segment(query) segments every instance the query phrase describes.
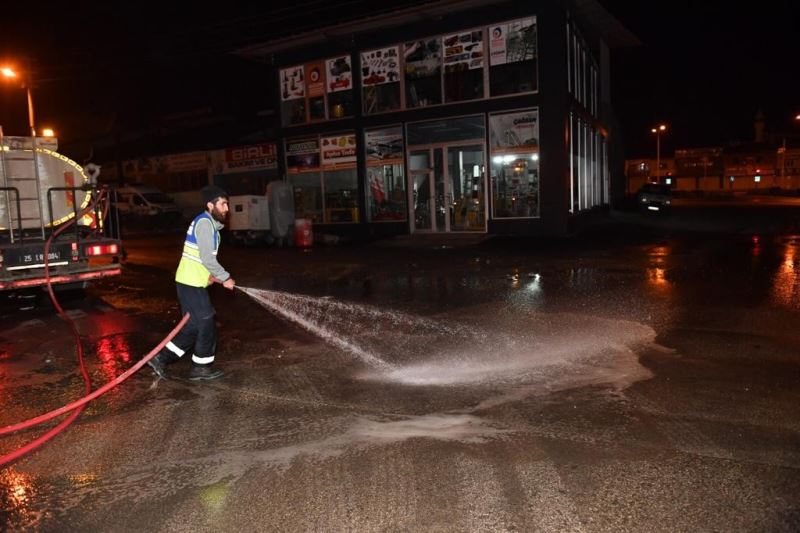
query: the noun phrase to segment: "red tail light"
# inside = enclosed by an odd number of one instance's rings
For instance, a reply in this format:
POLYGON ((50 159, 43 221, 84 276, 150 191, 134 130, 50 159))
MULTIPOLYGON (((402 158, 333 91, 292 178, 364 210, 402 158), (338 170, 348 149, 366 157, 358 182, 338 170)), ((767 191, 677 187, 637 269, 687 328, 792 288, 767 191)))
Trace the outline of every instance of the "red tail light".
POLYGON ((117 254, 119 247, 115 242, 111 244, 101 245, 96 245, 88 246, 85 252, 87 256, 112 255, 117 254))

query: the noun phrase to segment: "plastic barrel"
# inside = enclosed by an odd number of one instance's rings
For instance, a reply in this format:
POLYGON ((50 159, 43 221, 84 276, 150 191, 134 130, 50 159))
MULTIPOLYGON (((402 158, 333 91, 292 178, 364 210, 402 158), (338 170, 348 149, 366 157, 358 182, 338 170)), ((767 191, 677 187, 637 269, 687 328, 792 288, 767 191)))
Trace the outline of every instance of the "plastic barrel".
POLYGON ((303 248, 311 247, 313 243, 313 233, 312 220, 305 218, 295 219, 294 234, 294 238, 295 246, 303 248))

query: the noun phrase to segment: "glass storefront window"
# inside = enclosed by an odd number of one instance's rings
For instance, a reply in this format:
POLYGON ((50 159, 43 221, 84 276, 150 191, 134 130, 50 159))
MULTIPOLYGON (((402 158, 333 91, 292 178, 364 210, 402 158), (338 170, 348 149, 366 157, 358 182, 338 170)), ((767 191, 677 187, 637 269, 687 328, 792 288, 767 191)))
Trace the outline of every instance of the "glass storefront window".
MULTIPOLYGON (((361 112, 366 115, 515 94, 538 91, 538 72, 537 18, 531 16, 480 28, 416 40, 360 53, 361 112)), ((281 116, 283 125, 287 126, 354 116, 355 96, 353 69, 350 54, 280 69, 281 116)), ((576 94, 582 94, 587 87, 570 69, 570 85, 576 94)))
POLYGON ((356 159, 356 138, 354 134, 349 133, 332 136, 321 137, 321 156, 325 196, 324 194, 325 223, 353 223, 359 221, 358 180, 356 159))
POLYGON ((404 151, 401 126, 376 130, 369 130, 365 132, 367 178, 368 217, 372 222, 387 221, 402 221, 407 219, 407 201, 403 157, 404 151))
POLYGON ((361 73, 363 113, 366 115, 401 109, 401 100, 399 46, 394 46, 361 53, 361 73))
POLYGON ((286 162, 289 181, 294 190, 295 213, 298 218, 308 218, 317 223, 352 223, 359 222, 359 211, 358 180, 356 164, 356 139, 354 134, 341 134, 332 136, 304 138, 286 141, 286 162))
POLYGON ((281 116, 283 125, 293 125, 353 116, 353 101, 352 70, 349 56, 341 56, 321 61, 316 61, 281 70, 279 74, 281 86, 281 116))
POLYGON ((306 123, 306 108, 304 99, 297 99, 288 101, 282 103, 281 109, 284 123, 288 125, 301 124, 306 123))
POLYGON ((287 171, 289 176, 289 182, 294 192, 295 212, 296 218, 308 218, 315 222, 322 222, 322 197, 319 142, 317 138, 307 138, 287 141, 285 146, 287 171))
POLYGON ((294 193, 295 215, 298 218, 306 218, 311 219, 313 223, 318 223, 322 222, 322 191, 320 183, 320 172, 303 172, 289 176, 289 181, 292 187, 294 193))
MULTIPOLYGON (((436 209, 434 198, 432 191, 433 186, 434 166, 430 150, 425 149, 416 151, 411 151, 409 155, 409 169, 412 182, 412 200, 415 230, 433 230, 433 214, 436 209)), ((441 174, 442 157, 438 157, 436 170, 441 174)), ((441 148, 436 155, 441 156, 441 148)))
POLYGON ((350 223, 359 221, 357 173, 355 168, 343 170, 329 171, 324 172, 325 198, 325 223, 350 223))
POLYGON ((442 72, 441 38, 414 41, 406 44, 404 48, 405 70, 406 107, 411 108, 438 104, 442 103, 442 72))
POLYGON ((341 56, 330 59, 326 61, 327 87, 328 110, 329 108, 328 118, 333 119, 354 116, 353 99, 352 70, 350 56, 341 56))
POLYGON ((492 177, 494 218, 530 218, 539 216, 539 181, 538 154, 508 154, 492 156, 492 177))
POLYGON ((538 116, 537 109, 523 111, 490 115, 491 174, 492 190, 492 210, 494 218, 528 218, 540 216, 539 207, 540 182, 539 173, 538 116))
POLYGON ((453 204, 448 207, 450 215, 449 226, 451 231, 483 231, 485 227, 485 177, 484 146, 480 145, 448 147, 447 152, 448 176, 448 200, 453 204))
POLYGON ((306 123, 305 75, 303 66, 290 67, 292 68, 282 69, 279 74, 281 85, 281 111, 283 123, 289 125, 306 123))
POLYGON ((493 25, 489 27, 490 71, 490 96, 497 96, 536 91, 538 87, 537 80, 537 55, 536 18, 532 17, 502 24, 493 25))
POLYGON ((444 90, 446 102, 455 102, 482 98, 484 94, 483 71, 484 61, 483 30, 474 30, 443 36, 444 62, 444 90))
POLYGON ((485 114, 460 117, 454 117, 441 120, 435 120, 407 123, 407 145, 412 146, 445 143, 450 143, 470 140, 481 139, 485 138, 485 114))

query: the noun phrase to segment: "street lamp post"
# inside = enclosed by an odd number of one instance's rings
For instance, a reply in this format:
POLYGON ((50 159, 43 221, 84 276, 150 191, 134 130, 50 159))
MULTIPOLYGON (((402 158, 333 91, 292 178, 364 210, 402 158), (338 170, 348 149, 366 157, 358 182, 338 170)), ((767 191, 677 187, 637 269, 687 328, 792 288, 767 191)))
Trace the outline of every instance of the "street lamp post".
MULTIPOLYGON (((36 135, 34 109, 30 81, 23 81, 23 87, 26 91, 29 126, 32 138, 35 140, 36 135)), ((0 73, 6 78, 14 79, 18 77, 17 71, 9 67, 0 67, 0 73)))
MULTIPOLYGON (((26 89, 27 104, 28 110, 28 118, 31 136, 31 148, 34 171, 35 181, 39 207, 39 217, 41 222, 42 238, 46 238, 44 219, 43 215, 44 209, 42 202, 41 186, 40 182, 35 123, 34 110, 31 88, 31 78, 30 71, 28 71, 22 87, 26 89)), ((13 79, 18 77, 17 72, 10 66, 0 67, 0 73, 3 77, 13 79)))
POLYGON ((651 132, 656 134, 657 142, 657 154, 656 177, 656 181, 659 181, 660 175, 660 136, 662 132, 666 130, 666 125, 663 124, 651 129, 651 132))

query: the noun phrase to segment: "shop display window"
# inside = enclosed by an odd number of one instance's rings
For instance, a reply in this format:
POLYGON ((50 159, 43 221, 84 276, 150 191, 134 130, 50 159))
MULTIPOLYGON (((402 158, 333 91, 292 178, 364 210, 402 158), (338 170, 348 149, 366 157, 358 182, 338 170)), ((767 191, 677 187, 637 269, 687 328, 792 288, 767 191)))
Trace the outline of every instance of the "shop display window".
POLYGON ((281 110, 284 124, 291 125, 306 123, 306 108, 304 99, 296 99, 298 100, 293 100, 282 102, 281 106, 281 110))
POLYGON ((539 167, 537 154, 505 154, 493 156, 491 169, 493 196, 494 218, 527 218, 539 216, 539 167))
POLYGON ((389 84, 363 87, 363 111, 365 115, 373 114, 391 111, 400 109, 400 82, 389 84))
POLYGON ((361 76, 363 113, 367 115, 401 109, 400 59, 398 45, 386 48, 373 50, 361 53, 361 76))
POLYGON ((474 30, 443 36, 444 78, 444 90, 445 102, 455 102, 482 98, 484 94, 484 61, 483 30, 474 30))
POLYGON ((401 126, 393 126, 387 128, 367 130, 365 134, 366 158, 366 189, 369 220, 374 222, 391 221, 404 221, 407 217, 407 209, 405 169, 404 160, 404 146, 401 126))
POLYGON ((351 61, 349 55, 344 55, 326 60, 326 85, 328 108, 328 118, 331 119, 350 117, 354 115, 353 97, 353 81, 351 61))
POLYGON ((350 56, 346 55, 328 59, 324 61, 315 61, 280 70, 279 74, 280 82, 281 111, 282 123, 286 125, 294 125, 353 116, 353 81, 350 56))
POLYGON ((493 218, 525 218, 540 217, 540 191, 538 127, 538 108, 513 112, 492 114, 489 118, 490 128, 492 203, 493 218))
POLYGON ((323 175, 325 195, 325 223, 350 223, 359 222, 358 183, 357 171, 354 167, 341 170, 324 171, 323 175))
POLYGON ((498 96, 536 91, 538 87, 537 78, 537 33, 536 18, 533 17, 489 26, 489 60, 490 96, 498 96))
POLYGON ((368 193, 370 209, 370 219, 375 222, 386 221, 403 221, 407 219, 405 180, 403 165, 380 165, 368 167, 367 172, 368 193))
POLYGON ((306 218, 311 220, 315 223, 320 223, 323 221, 322 212, 322 193, 320 177, 320 172, 304 172, 295 174, 289 176, 289 181, 294 193, 295 213, 296 218, 306 218))
MULTIPOLYGON (((360 52, 361 107, 365 115, 508 95, 534 92, 538 91, 537 17, 533 16, 480 28, 411 41, 403 44, 360 52)), ((355 102, 353 68, 349 54, 280 70, 281 115, 284 126, 355 116, 355 102)))
POLYGON ((417 40, 406 44, 404 48, 405 74, 406 107, 410 108, 442 104, 442 69, 441 38, 417 40))
POLYGON ((343 133, 330 136, 324 136, 320 139, 323 179, 325 195, 324 194, 325 223, 352 223, 359 222, 359 212, 357 162, 357 148, 356 137, 354 133, 343 133))
POLYGON ((280 70, 279 74, 280 80, 281 114, 283 123, 288 125, 297 124, 301 124, 307 122, 307 115, 305 83, 306 76, 304 67, 301 65, 280 70))
POLYGON ((356 154, 357 146, 355 134, 345 133, 330 136, 302 138, 286 141, 286 163, 289 180, 294 192, 295 211, 297 218, 308 218, 317 223, 355 223, 360 221, 356 154))
POLYGON ((286 165, 290 184, 294 192, 295 212, 297 218, 308 218, 315 222, 322 222, 322 200, 321 177, 319 141, 316 137, 286 140, 285 148, 286 154, 286 165))
POLYGON ((334 119, 354 116, 353 97, 353 89, 339 92, 329 93, 328 96, 329 118, 334 119))

